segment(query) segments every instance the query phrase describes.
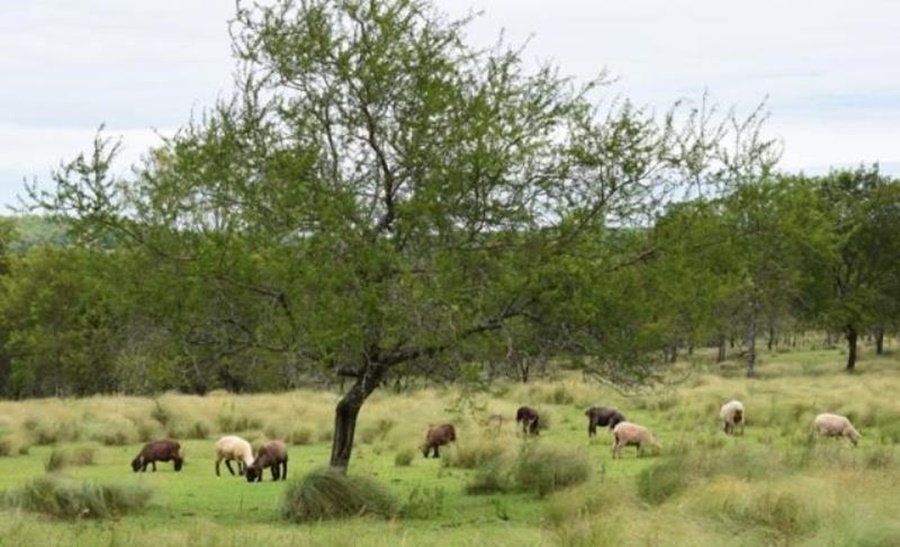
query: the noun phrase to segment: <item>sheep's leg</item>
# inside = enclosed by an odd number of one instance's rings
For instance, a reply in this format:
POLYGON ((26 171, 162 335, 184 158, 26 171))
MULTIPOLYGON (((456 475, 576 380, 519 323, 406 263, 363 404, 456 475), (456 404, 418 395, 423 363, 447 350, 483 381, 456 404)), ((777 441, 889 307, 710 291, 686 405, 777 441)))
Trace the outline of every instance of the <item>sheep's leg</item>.
POLYGON ((221 458, 219 457, 217 457, 215 464, 215 470, 217 478, 219 475, 220 477, 220 468, 221 458))
POLYGON ((433 454, 433 458, 439 458, 439 446, 437 445, 435 445, 433 450, 434 450, 433 454))
POLYGON ((151 463, 152 467, 152 471, 155 472, 157 471, 156 464, 156 460, 152 460, 151 463))
MULTIPOLYGON (((231 460, 229 459, 225 459, 225 464, 229 471, 232 476, 236 475, 235 474, 233 467, 232 469, 231 460)), ((240 464, 237 465, 240 466, 240 464)))
POLYGON ((280 472, 280 464, 276 463, 277 464, 272 465, 270 469, 271 469, 272 480, 274 481, 278 481, 279 480, 280 472))
POLYGON ((281 476, 281 480, 286 480, 287 476, 288 464, 288 462, 286 458, 283 463, 282 473, 281 476))

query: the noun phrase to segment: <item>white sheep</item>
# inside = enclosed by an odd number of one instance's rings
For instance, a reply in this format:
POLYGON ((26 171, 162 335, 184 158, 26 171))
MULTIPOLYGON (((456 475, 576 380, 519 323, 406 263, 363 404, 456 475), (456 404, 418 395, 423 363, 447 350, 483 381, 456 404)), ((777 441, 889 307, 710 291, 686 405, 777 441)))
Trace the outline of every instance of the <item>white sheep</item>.
POLYGON ((613 458, 617 457, 621 458, 621 452, 624 447, 631 445, 636 447, 639 455, 648 447, 658 450, 662 448, 661 444, 656 441, 651 431, 645 427, 631 422, 624 421, 617 423, 613 429, 613 458))
POLYGON ((745 415, 743 404, 737 400, 733 400, 726 403, 721 407, 720 416, 726 434, 734 434, 736 425, 740 425, 740 432, 743 436, 744 431, 745 415))
POLYGON ((819 436, 842 437, 847 438, 856 447, 861 435, 854 427, 848 418, 844 416, 828 413, 820 413, 814 420, 814 424, 819 436))
POLYGON ((227 468, 232 475, 236 475, 230 463, 233 460, 237 461, 238 471, 238 475, 244 475, 246 468, 252 465, 254 459, 251 446, 249 442, 237 436, 224 436, 217 441, 215 445, 215 450, 216 456, 215 467, 216 475, 220 477, 220 463, 224 460, 227 468))

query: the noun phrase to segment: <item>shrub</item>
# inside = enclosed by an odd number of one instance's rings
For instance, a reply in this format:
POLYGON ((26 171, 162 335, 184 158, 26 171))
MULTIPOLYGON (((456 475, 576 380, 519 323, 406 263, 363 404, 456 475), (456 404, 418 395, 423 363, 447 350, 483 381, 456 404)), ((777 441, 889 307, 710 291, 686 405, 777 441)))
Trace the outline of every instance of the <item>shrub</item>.
POLYGON ((382 485, 367 477, 346 475, 334 470, 326 468, 313 471, 302 478, 289 484, 283 502, 282 511, 285 517, 296 522, 305 522, 367 514, 375 514, 387 517, 397 513, 397 504, 388 491, 382 485))
POLYGON ((20 489, 6 494, 4 498, 5 504, 22 510, 41 513, 58 518, 104 518, 138 511, 145 508, 152 495, 152 491, 145 486, 136 484, 121 485, 117 484, 102 485, 91 482, 76 483, 72 480, 54 475, 45 475, 32 480, 20 489))
POLYGON ((533 492, 541 496, 566 487, 584 482, 590 477, 591 471, 590 462, 584 454, 572 450, 556 447, 542 446, 535 443, 526 443, 519 455, 514 471, 515 484, 523 490, 533 492))

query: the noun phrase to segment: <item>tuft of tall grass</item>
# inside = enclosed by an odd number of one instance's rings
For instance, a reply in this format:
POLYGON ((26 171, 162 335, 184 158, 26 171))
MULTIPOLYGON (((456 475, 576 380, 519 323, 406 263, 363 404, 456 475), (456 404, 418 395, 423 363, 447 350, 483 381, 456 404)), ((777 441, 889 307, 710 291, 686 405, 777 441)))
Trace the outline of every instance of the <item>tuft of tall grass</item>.
POLYGON ((504 459, 495 459, 478 468, 465 487, 465 493, 473 495, 484 495, 507 492, 513 490, 515 486, 515 480, 513 476, 513 468, 511 464, 504 459))
POLYGON ((34 479, 19 489, 6 493, 4 497, 4 505, 27 511, 40 513, 59 518, 105 518, 139 511, 144 509, 152 496, 152 491, 144 485, 134 484, 99 484, 92 482, 77 483, 73 480, 55 475, 45 475, 34 479))
POLYGON ((587 481, 591 475, 591 468, 590 461, 584 453, 570 448, 555 446, 545 446, 538 443, 525 443, 519 454, 514 471, 515 482, 520 489, 534 493, 542 497, 554 491, 587 481))
POLYGON ((311 472, 300 479, 288 484, 282 506, 282 513, 287 519, 297 522, 312 522, 327 519, 373 514, 389 517, 398 513, 398 504, 384 486, 369 477, 348 475, 329 468, 323 468, 311 472))
POLYGON ((54 448, 49 455, 44 467, 46 471, 50 472, 58 470, 70 465, 85 466, 94 464, 96 451, 96 447, 91 445, 83 445, 72 448, 54 448))
POLYGON ((446 447, 442 452, 442 466, 466 469, 474 469, 502 458, 509 450, 508 444, 494 439, 476 439, 461 445, 456 443, 452 449, 446 447))
POLYGON ((440 517, 443 513, 444 502, 446 495, 444 488, 438 487, 430 488, 415 486, 410 492, 407 500, 400 511, 400 513, 403 517, 415 519, 430 519, 440 517))
POLYGON ((394 460, 395 466, 400 467, 407 467, 411 465, 413 460, 415 457, 415 451, 409 448, 407 448, 397 452, 394 460))
POLYGON ((375 423, 362 428, 359 432, 359 440, 365 444, 371 444, 379 440, 384 440, 395 424, 393 420, 385 418, 380 418, 375 423))

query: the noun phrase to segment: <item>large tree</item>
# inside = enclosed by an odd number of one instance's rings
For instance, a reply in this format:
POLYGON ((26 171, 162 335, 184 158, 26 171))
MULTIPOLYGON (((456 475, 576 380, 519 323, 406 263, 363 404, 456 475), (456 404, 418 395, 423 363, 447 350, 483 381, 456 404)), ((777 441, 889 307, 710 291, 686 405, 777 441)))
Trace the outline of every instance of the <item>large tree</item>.
MULTIPOLYGON (((579 85, 550 66, 530 70, 517 50, 501 43, 485 51, 468 47, 463 40, 468 19, 450 20, 423 0, 284 0, 264 6, 239 4, 232 30, 234 52, 241 62, 236 94, 190 123, 124 180, 109 176, 116 149, 100 138, 92 155, 78 158, 55 174, 55 191, 31 190, 35 206, 65 214, 82 238, 108 237, 165 265, 168 282, 205 286, 218 299, 184 329, 194 337, 184 340, 279 356, 288 371, 317 369, 352 381, 336 407, 331 465, 345 469, 349 463, 357 418, 364 401, 396 368, 419 362, 434 367, 467 357, 486 335, 505 339, 525 321, 535 326, 530 331, 557 343, 578 339, 577 351, 628 340, 627 331, 605 323, 604 313, 583 298, 595 296, 590 283, 605 283, 604 273, 621 271, 651 251, 638 245, 628 247, 630 256, 608 248, 626 232, 643 229, 668 202, 753 176, 770 160, 769 145, 758 140, 759 111, 743 120, 684 103, 659 118, 626 102, 599 108, 592 102, 602 87, 602 78, 579 85)), ((164 291, 166 283, 144 280, 144 289, 164 291)))

